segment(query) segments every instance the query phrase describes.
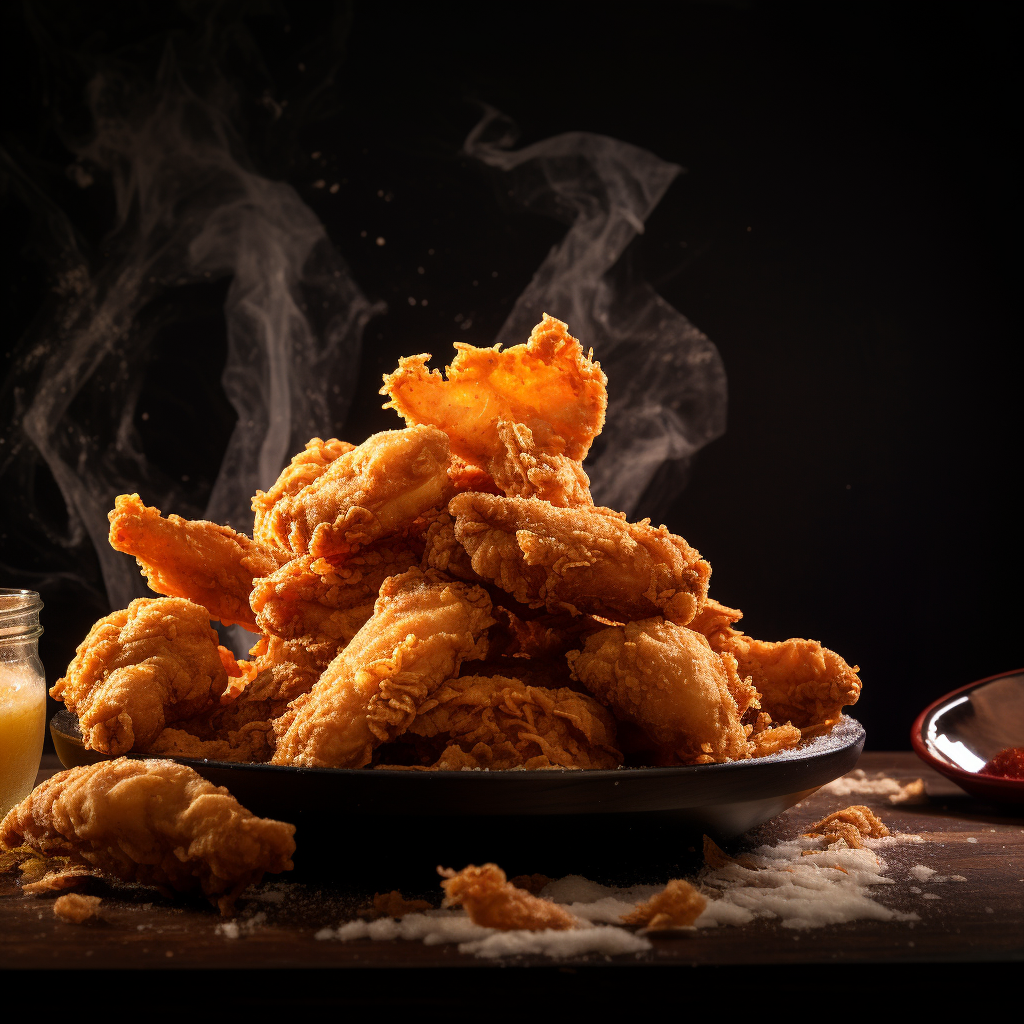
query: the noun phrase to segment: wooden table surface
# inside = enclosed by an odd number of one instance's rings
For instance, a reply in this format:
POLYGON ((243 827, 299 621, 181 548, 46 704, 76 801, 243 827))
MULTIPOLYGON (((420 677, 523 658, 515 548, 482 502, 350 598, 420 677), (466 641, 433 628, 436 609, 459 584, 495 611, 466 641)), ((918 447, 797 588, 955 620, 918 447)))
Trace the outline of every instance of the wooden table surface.
MULTIPOLYGON (((894 909, 917 912, 919 921, 865 921, 795 932, 763 918, 745 926, 705 929, 679 937, 654 938, 652 951, 611 959, 635 966, 735 966, 835 964, 1008 963, 1024 959, 1024 822, 1018 809, 981 804, 929 769, 910 752, 864 753, 858 766, 870 775, 881 773, 903 782, 923 777, 928 795, 927 803, 892 806, 886 797, 860 794, 840 796, 821 791, 727 847, 731 853, 798 835, 813 821, 851 803, 868 804, 894 832, 917 834, 925 842, 887 847, 884 853, 894 885, 873 887, 872 898, 894 909), (932 887, 940 898, 924 899, 908 870, 920 863, 945 876, 962 875, 966 880, 932 887)), ((458 951, 455 945, 428 946, 416 941, 322 941, 313 937, 319 929, 352 919, 373 893, 359 890, 357 873, 339 871, 338 877, 294 883, 272 878, 238 902, 239 938, 225 936, 222 919, 205 903, 169 900, 142 889, 93 889, 103 897, 101 922, 77 926, 54 918, 53 898, 24 895, 13 875, 0 876, 0 965, 6 968, 252 969, 275 970, 319 968, 493 968, 495 964, 458 951)), ((563 972, 609 962, 603 955, 558 962, 563 972)), ((506 964, 551 968, 551 959, 524 956, 506 964)), ((41 768, 40 779, 60 769, 54 757, 41 768)))

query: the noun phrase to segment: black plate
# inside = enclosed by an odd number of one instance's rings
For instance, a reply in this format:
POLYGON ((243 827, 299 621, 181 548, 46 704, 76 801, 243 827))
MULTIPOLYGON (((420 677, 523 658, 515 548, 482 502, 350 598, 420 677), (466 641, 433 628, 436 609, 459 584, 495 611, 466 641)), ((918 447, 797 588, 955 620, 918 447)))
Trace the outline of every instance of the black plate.
MULTIPOLYGON (((175 758, 215 784, 226 786, 242 804, 258 815, 296 823, 297 866, 339 867, 338 858, 360 860, 360 870, 405 868, 412 857, 428 866, 495 860, 512 873, 540 871, 552 875, 582 871, 582 856, 593 875, 602 873, 594 852, 603 849, 609 871, 615 867, 623 843, 644 846, 644 864, 653 869, 658 859, 671 861, 704 833, 724 842, 766 821, 855 766, 864 744, 865 732, 857 721, 846 716, 830 735, 813 740, 800 749, 753 760, 701 766, 602 770, 478 771, 421 771, 320 769, 175 758)), ((58 755, 66 767, 103 760, 103 756, 83 748, 76 718, 64 710, 52 718, 50 728, 58 755)))

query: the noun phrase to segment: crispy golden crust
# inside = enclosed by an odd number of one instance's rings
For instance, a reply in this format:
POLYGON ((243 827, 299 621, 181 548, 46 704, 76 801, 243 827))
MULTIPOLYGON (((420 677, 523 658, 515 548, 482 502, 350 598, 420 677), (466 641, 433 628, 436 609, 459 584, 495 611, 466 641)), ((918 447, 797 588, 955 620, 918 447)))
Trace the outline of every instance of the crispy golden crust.
POLYGON ((746 738, 735 701, 731 693, 727 668, 701 635, 658 617, 604 629, 587 638, 582 651, 570 651, 566 656, 574 677, 620 718, 640 726, 659 750, 661 763, 706 763, 742 758, 747 754, 746 738))
POLYGON ((281 556, 227 527, 204 521, 191 521, 172 514, 164 519, 157 508, 144 506, 138 494, 118 496, 108 518, 110 522, 109 542, 114 549, 135 556, 152 590, 168 596, 184 598, 206 607, 209 617, 228 625, 237 623, 252 631, 258 630, 249 602, 254 578, 270 574, 281 565, 281 556))
POLYGON ((361 445, 335 458, 320 475, 297 491, 282 493, 274 503, 262 509, 260 537, 291 555, 309 554, 318 557, 348 555, 380 538, 402 531, 430 508, 442 506, 455 491, 447 471, 450 456, 448 439, 444 432, 432 426, 420 426, 374 434, 361 445))
POLYGON ((119 759, 63 771, 37 786, 23 802, 11 810, 0 825, 0 850, 9 850, 26 843, 45 857, 66 856, 98 873, 126 881, 160 886, 178 891, 199 889, 224 911, 248 885, 258 881, 266 873, 292 869, 294 825, 253 816, 222 787, 213 786, 189 768, 171 761, 119 759))
POLYGON ((54 914, 57 918, 66 922, 80 924, 98 917, 99 907, 102 901, 100 897, 86 895, 75 893, 68 893, 59 897, 54 901, 53 908, 54 914))
POLYGON ((660 614, 682 625, 689 622, 706 596, 710 567, 686 541, 662 527, 655 529, 646 522, 628 523, 623 514, 601 508, 559 509, 537 499, 509 498, 467 492, 452 499, 448 510, 455 518, 454 537, 469 554, 473 571, 501 587, 523 604, 553 612, 588 613, 619 621, 660 614))
POLYGON ((640 904, 632 911, 622 916, 622 924, 643 926, 650 931, 655 931, 692 926, 702 913, 706 905, 706 898, 697 891, 691 883, 681 879, 671 879, 661 892, 656 894, 649 900, 640 904))
POLYGON ((853 849, 863 847, 863 838, 882 838, 890 835, 889 830, 870 808, 864 805, 852 805, 839 811, 833 812, 811 826, 803 835, 812 838, 822 838, 830 844, 842 840, 853 849))
POLYGON ((387 538, 346 557, 318 558, 308 555, 296 557, 270 576, 255 581, 251 602, 261 631, 307 646, 334 644, 335 654, 347 644, 369 618, 383 581, 390 576, 399 574, 420 563, 420 547, 398 538, 387 538))
POLYGON ((486 653, 485 631, 493 622, 490 599, 482 589, 453 581, 434 570, 413 569, 384 581, 372 617, 338 656, 310 692, 295 700, 275 726, 279 738, 273 763, 326 767, 361 767, 369 763, 374 747, 403 733, 428 697, 442 682, 456 675, 462 661, 480 658, 486 653))
POLYGON ((58 680, 49 693, 77 715, 85 746, 114 756, 133 749, 144 751, 168 724, 190 718, 211 707, 229 684, 225 665, 238 670, 230 653, 218 645, 218 635, 211 627, 206 609, 179 598, 141 599, 97 622, 79 648, 64 677, 58 680))
POLYGON ((252 503, 254 515, 254 539, 270 547, 278 546, 279 540, 269 521, 269 514, 276 504, 284 499, 293 497, 324 474, 331 464, 342 455, 346 454, 356 448, 352 444, 332 438, 325 441, 315 436, 306 445, 304 450, 293 457, 288 466, 283 470, 275 484, 267 491, 257 491, 252 503))
POLYGON ((470 865, 457 873, 450 869, 438 869, 444 879, 441 883, 446 893, 446 903, 450 905, 462 905, 473 922, 481 926, 503 930, 567 930, 577 927, 579 922, 568 910, 552 902, 540 898, 506 880, 506 874, 495 864, 489 863, 482 866, 470 865))
POLYGON ((498 769, 521 767, 614 768, 622 763, 622 756, 615 744, 615 722, 611 715, 593 699, 567 688, 554 690, 528 685, 518 679, 499 676, 466 676, 448 681, 438 688, 410 726, 408 732, 425 738, 447 740, 447 747, 433 767, 441 769, 481 768, 498 769))
POLYGON ((443 375, 427 369, 428 354, 402 358, 395 373, 385 376, 381 393, 390 396, 389 404, 410 424, 431 423, 443 429, 450 436, 453 453, 466 462, 484 469, 507 494, 541 497, 557 505, 590 504, 589 482, 579 465, 603 426, 607 404, 606 378, 598 364, 587 357, 564 323, 546 315, 525 344, 500 351, 456 343, 457 354, 443 375))

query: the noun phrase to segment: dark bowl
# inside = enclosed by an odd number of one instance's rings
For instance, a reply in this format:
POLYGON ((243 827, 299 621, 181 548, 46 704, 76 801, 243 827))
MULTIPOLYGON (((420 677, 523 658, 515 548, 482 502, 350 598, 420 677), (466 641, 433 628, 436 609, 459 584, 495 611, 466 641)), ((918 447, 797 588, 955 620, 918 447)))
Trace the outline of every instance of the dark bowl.
MULTIPOLYGON (((593 863, 598 850, 611 870, 624 854, 654 865, 660 856, 671 859, 705 833, 723 842, 765 822, 856 765, 866 736, 859 722, 845 716, 830 735, 814 739, 799 749, 753 760, 697 766, 603 770, 471 771, 419 771, 307 768, 175 758, 215 784, 224 786, 254 814, 295 823, 298 848, 295 865, 332 861, 337 871, 339 856, 359 858, 359 871, 379 870, 415 855, 431 865, 495 860, 512 873, 540 871, 552 875, 602 869, 593 863)), ((76 717, 63 710, 52 718, 50 728, 58 756, 66 767, 102 761, 103 755, 83 748, 76 717)))
POLYGON ((974 682, 941 697, 923 710, 912 725, 911 740, 914 750, 924 761, 972 795, 994 802, 1024 804, 1024 780, 1002 778, 980 773, 980 769, 997 754, 1008 748, 1024 746, 1024 670, 1015 670, 974 682))

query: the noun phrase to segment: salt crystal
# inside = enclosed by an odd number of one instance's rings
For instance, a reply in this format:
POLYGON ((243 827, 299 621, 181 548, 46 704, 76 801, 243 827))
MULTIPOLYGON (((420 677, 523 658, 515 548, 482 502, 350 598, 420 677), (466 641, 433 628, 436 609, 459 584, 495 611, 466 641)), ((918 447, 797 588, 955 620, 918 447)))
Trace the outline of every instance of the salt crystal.
POLYGON ((915 878, 920 881, 925 881, 936 874, 936 870, 921 864, 917 864, 910 868, 909 873, 915 878))

